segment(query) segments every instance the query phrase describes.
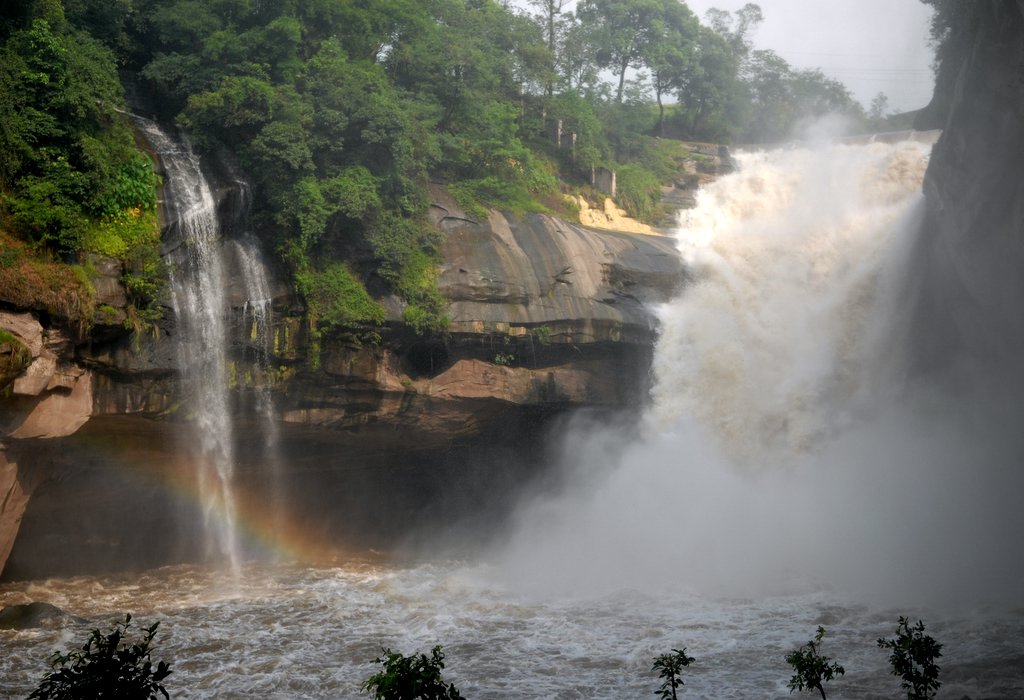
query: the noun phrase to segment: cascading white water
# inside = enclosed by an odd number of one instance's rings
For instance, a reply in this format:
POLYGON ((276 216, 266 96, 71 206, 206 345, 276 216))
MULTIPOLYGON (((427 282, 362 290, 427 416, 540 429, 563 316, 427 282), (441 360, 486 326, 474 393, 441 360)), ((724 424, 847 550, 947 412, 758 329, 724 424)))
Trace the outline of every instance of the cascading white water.
POLYGON ((694 281, 677 301, 661 308, 662 331, 655 359, 653 401, 648 417, 654 429, 669 430, 680 420, 695 419, 711 433, 731 456, 749 464, 792 459, 843 427, 859 400, 867 399, 880 367, 877 343, 887 320, 882 305, 888 292, 885 274, 903 259, 895 251, 911 235, 912 208, 918 203, 930 145, 909 142, 895 147, 883 144, 805 148, 739 156, 741 172, 711 186, 700 195, 698 207, 684 218, 676 238, 694 281))
POLYGON ((271 357, 273 349, 272 310, 272 295, 266 267, 257 242, 249 235, 233 242, 237 262, 244 284, 246 296, 242 312, 242 322, 255 357, 252 366, 252 374, 246 383, 252 386, 263 444, 262 460, 269 470, 270 503, 273 533, 282 532, 284 513, 282 467, 279 446, 279 432, 271 388, 271 357))
POLYGON ((262 376, 254 378, 257 410, 263 424, 265 445, 269 451, 277 448, 277 428, 270 390, 266 375, 270 369, 270 357, 272 349, 272 298, 265 267, 256 244, 251 238, 234 241, 236 258, 241 271, 246 293, 242 314, 242 322, 248 330, 248 336, 255 354, 255 368, 262 376))
POLYGON ((707 186, 677 232, 693 279, 678 298, 660 309, 661 334, 655 356, 652 404, 641 422, 641 440, 628 440, 605 426, 570 429, 565 449, 568 474, 563 493, 538 499, 524 509, 501 559, 507 580, 528 590, 568 593, 677 587, 718 595, 754 595, 830 588, 877 600, 970 602, 1010 594, 1021 581, 1020 565, 1006 562, 1023 523, 1008 494, 1020 492, 1016 452, 994 449, 988 424, 937 385, 908 391, 902 380, 900 282, 922 214, 921 184, 930 146, 908 142, 793 149, 741 156, 741 171, 707 186))
POLYGON ((225 558, 236 571, 241 560, 236 529, 237 511, 233 486, 233 474, 235 465, 233 428, 228 405, 227 336, 224 268, 221 258, 221 239, 215 201, 195 155, 186 140, 173 140, 154 123, 138 118, 139 124, 158 153, 166 173, 165 205, 178 223, 180 244, 171 254, 170 277, 173 307, 175 312, 178 358, 187 403, 185 409, 194 427, 185 443, 194 463, 198 494, 205 514, 208 556, 225 558))

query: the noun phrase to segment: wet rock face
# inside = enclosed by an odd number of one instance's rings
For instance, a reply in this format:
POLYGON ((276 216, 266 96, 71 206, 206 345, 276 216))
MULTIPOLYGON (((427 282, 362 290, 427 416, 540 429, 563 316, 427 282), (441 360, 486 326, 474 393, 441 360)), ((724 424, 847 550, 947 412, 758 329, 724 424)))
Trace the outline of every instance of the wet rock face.
POLYGON ((585 229, 546 215, 534 214, 514 219, 493 211, 486 222, 473 223, 456 216, 438 222, 447 231, 439 287, 449 301, 452 333, 484 334, 498 332, 514 336, 541 333, 546 343, 651 343, 656 332, 648 304, 668 300, 682 283, 682 266, 672 238, 585 229))
MULTIPOLYGON (((640 402, 646 394, 650 359, 657 328, 649 304, 669 299, 683 281, 682 267, 671 238, 589 230, 539 213, 514 218, 492 211, 486 221, 473 221, 442 193, 435 192, 434 223, 446 232, 438 287, 449 301, 450 333, 445 340, 416 338, 393 330, 380 347, 353 347, 325 341, 316 373, 301 365, 278 386, 280 417, 286 423, 359 433, 369 442, 399 427, 407 439, 420 445, 438 445, 482 435, 517 411, 537 408, 553 412, 582 407, 623 408, 640 402)), ((274 343, 281 360, 305 356, 305 349, 274 343)), ((303 344, 303 333, 284 327, 277 334, 303 344)))
MULTIPOLYGON (((487 514, 487 522, 513 502, 512 494, 542 465, 543 434, 569 409, 619 410, 637 404, 646 394, 656 322, 647 304, 668 299, 682 282, 681 265, 670 238, 584 229, 542 214, 515 218, 492 212, 487 221, 473 222, 448 201, 435 207, 437 225, 448 232, 439 287, 450 301, 451 333, 444 338, 420 338, 401 325, 397 302, 380 344, 356 344, 325 337, 315 358, 300 307, 281 283, 272 282, 270 347, 259 347, 239 273, 229 272, 229 365, 240 489, 265 504, 269 458, 263 446, 267 427, 257 415, 261 392, 269 390, 282 443, 278 458, 289 507, 332 541, 383 548, 408 535, 487 514)), ((32 313, 9 313, 0 318, 30 354, 31 363, 12 380, 11 395, 0 401, 0 437, 7 447, 0 472, 0 495, 9 494, 0 513, 0 554, 8 558, 5 579, 151 566, 200 558, 202 515, 190 499, 181 500, 182 476, 193 470, 183 461, 178 423, 191 417, 176 369, 174 317, 169 312, 160 327, 134 339, 109 333, 73 341, 32 313)), ((118 292, 109 284, 104 298, 116 302, 118 292)))
POLYGON ((943 133, 934 148, 925 180, 927 215, 916 251, 911 286, 914 302, 912 341, 918 370, 927 373, 957 370, 950 365, 968 358, 1015 374, 1020 382, 1019 353, 1024 344, 1024 319, 1019 310, 1024 294, 1024 180, 1024 18, 1024 2, 976 3, 976 27, 959 64, 950 70, 958 76, 950 94, 935 98, 949 105, 943 133))

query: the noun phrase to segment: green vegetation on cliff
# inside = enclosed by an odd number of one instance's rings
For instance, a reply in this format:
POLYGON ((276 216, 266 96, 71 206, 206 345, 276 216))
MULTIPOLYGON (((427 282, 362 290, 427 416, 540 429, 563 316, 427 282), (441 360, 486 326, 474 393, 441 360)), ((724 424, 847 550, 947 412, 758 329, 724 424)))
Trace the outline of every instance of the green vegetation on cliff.
POLYGON ((0 229, 6 232, 0 269, 3 297, 7 302, 46 310, 73 321, 91 322, 94 304, 86 268, 63 271, 63 262, 82 263, 89 252, 119 259, 136 284, 131 286, 135 304, 143 310, 154 301, 158 236, 156 217, 156 178, 148 157, 137 149, 122 111, 125 96, 117 75, 115 54, 97 39, 68 21, 60 2, 39 0, 29 3, 7 3, 0 14, 0 229))
POLYGON ((379 298, 390 290, 406 303, 405 319, 423 333, 446 328, 444 304, 436 290, 437 233, 425 224, 430 180, 445 182, 471 216, 489 207, 518 211, 553 209, 572 215, 561 193, 587 190, 596 167, 618 171, 620 199, 631 215, 650 221, 657 217, 661 185, 676 175, 669 137, 709 141, 782 139, 802 118, 837 111, 863 121, 864 112, 842 85, 816 71, 794 71, 778 54, 754 50, 751 38, 763 14, 754 3, 732 13, 713 9, 704 26, 679 0, 530 0, 526 11, 497 0, 283 0, 12 0, 0 12, 3 60, 0 72, 0 223, 23 242, 75 263, 92 251, 122 260, 139 306, 155 296, 154 179, 149 161, 135 146, 122 112, 124 97, 117 71, 152 110, 187 129, 200 152, 227 151, 255 184, 254 223, 292 272, 297 287, 324 333, 378 321, 377 306, 367 305, 355 285, 379 298))

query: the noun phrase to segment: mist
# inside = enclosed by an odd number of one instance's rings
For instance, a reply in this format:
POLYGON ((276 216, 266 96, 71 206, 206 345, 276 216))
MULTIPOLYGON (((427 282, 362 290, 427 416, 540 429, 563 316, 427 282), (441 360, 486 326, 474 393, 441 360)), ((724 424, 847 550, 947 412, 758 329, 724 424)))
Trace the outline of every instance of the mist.
MULTIPOLYGON (((933 604, 960 608, 1013 599, 1024 580, 1019 534, 1024 518, 1014 501, 1024 481, 1020 475, 1020 413, 988 382, 961 382, 969 358, 958 364, 958 376, 918 373, 909 350, 907 277, 923 222, 920 188, 930 145, 906 143, 804 148, 741 156, 741 171, 707 187, 675 235, 693 279, 674 302, 663 306, 650 405, 639 421, 639 440, 620 427, 579 424, 562 435, 561 486, 524 504, 498 558, 501 577, 519 590, 540 595, 597 595, 627 588, 653 592, 680 588, 711 596, 740 597, 832 591, 849 599, 888 605, 933 604)), ((976 377, 992 373, 979 358, 971 367, 976 377)))

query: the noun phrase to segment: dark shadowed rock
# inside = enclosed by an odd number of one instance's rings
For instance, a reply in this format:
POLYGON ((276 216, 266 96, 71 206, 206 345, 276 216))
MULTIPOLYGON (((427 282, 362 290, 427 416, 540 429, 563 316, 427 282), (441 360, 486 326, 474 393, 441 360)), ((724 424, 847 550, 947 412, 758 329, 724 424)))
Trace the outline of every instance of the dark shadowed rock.
POLYGON ((59 626, 69 621, 76 622, 85 622, 81 619, 73 617, 54 605, 42 602, 33 602, 22 604, 5 607, 0 611, 0 629, 19 630, 59 626))
POLYGON ((934 147, 924 184, 928 212, 913 257, 910 284, 913 311, 910 340, 914 348, 915 370, 920 373, 960 371, 965 364, 988 365, 990 374, 1002 373, 999 383, 1024 382, 1019 355, 1024 347, 1024 317, 1019 310, 1024 294, 1024 157, 1024 3, 1020 2, 971 3, 973 33, 961 39, 965 48, 942 71, 957 76, 951 87, 939 82, 936 100, 947 103, 942 135, 934 147))

